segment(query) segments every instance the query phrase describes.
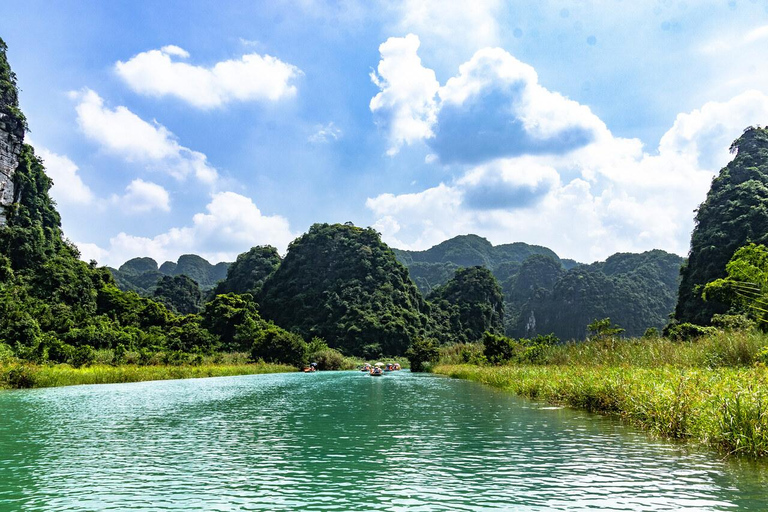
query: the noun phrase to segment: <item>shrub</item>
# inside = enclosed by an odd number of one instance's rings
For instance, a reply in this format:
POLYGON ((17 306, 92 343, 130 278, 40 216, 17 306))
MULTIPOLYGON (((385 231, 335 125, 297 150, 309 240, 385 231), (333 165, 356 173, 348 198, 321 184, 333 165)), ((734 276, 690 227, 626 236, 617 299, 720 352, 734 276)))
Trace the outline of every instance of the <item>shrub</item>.
POLYGON ((69 360, 69 364, 74 367, 78 368, 92 364, 95 360, 95 355, 93 347, 86 345, 75 348, 72 352, 72 354, 69 360))
POLYGON ((414 341, 406 352, 406 356, 410 363, 410 368, 412 372, 424 372, 427 364, 436 362, 439 355, 438 345, 437 340, 430 338, 422 338, 414 341))
POLYGON ((253 343, 251 354, 251 358, 255 361, 262 360, 266 362, 290 364, 297 367, 301 367, 307 363, 307 343, 298 335, 285 330, 273 325, 269 325, 259 333, 253 343))
POLYGON ((664 334, 669 338, 678 341, 686 341, 707 336, 713 335, 718 333, 718 329, 710 326, 700 326, 695 324, 684 322, 686 323, 671 324, 666 327, 664 334))
POLYGON ((8 386, 12 388, 33 388, 35 383, 34 373, 31 368, 25 365, 19 365, 12 368, 5 373, 4 379, 8 386))

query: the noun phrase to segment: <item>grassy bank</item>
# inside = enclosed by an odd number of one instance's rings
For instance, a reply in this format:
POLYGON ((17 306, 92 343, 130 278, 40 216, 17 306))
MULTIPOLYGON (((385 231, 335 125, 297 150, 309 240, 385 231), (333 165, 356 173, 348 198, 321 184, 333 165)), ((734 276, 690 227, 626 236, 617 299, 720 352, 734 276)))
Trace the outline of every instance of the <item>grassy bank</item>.
POLYGON ((199 365, 182 365, 178 366, 162 365, 151 365, 141 366, 130 364, 116 366, 100 364, 79 368, 74 368, 66 364, 52 365, 38 365, 23 363, 0 363, 0 388, 36 388, 88 384, 123 383, 145 381, 242 375, 287 372, 295 372, 296 368, 288 366, 262 363, 253 363, 225 364, 207 363, 199 365))
POLYGON ((500 366, 461 364, 462 360, 477 360, 482 353, 482 346, 465 346, 444 351, 440 363, 431 369, 434 373, 480 382, 530 398, 617 416, 658 436, 697 441, 727 454, 742 454, 755 457, 768 457, 768 369, 765 364, 767 337, 762 332, 722 332, 717 335, 688 342, 677 342, 661 338, 599 341, 546 347, 538 354, 535 363, 518 362, 500 366))

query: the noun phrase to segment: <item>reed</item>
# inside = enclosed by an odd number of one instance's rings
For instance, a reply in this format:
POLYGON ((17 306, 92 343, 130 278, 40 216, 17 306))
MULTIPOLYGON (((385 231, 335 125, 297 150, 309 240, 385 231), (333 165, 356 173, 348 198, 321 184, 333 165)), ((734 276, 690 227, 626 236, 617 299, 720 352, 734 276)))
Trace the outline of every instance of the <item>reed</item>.
POLYGON ((125 383, 130 382, 227 376, 285 372, 295 372, 296 368, 289 366, 263 363, 239 364, 223 364, 209 363, 198 365, 182 365, 178 366, 162 365, 151 365, 141 366, 129 364, 115 366, 100 364, 79 368, 74 368, 66 364, 50 365, 36 365, 24 363, 0 363, 0 388, 36 388, 88 384, 125 383))
POLYGON ((706 368, 665 366, 650 368, 627 365, 621 366, 510 365, 506 366, 439 365, 433 368, 434 373, 480 382, 530 398, 617 416, 662 437, 695 440, 729 454, 742 454, 755 457, 768 457, 768 369, 761 365, 749 368, 706 368))

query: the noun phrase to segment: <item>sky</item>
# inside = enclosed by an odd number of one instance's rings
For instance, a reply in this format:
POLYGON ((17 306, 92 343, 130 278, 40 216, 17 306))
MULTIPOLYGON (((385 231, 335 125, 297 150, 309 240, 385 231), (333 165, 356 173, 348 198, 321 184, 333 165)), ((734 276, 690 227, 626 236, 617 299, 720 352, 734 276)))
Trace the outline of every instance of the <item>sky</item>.
POLYGON ((317 222, 345 222, 374 227, 392 247, 422 250, 456 235, 475 233, 496 244, 520 242, 548 246, 562 257, 590 263, 617 253, 660 249, 686 256, 695 214, 717 172, 732 158, 728 146, 750 125, 768 125, 768 0, 631 1, 627 0, 516 1, 349 0, 245 1, 24 1, 4 6, 0 29, 21 91, 19 100, 31 126, 27 138, 47 166, 66 237, 79 247, 83 258, 115 267, 135 256, 149 256, 161 262, 192 252, 214 262, 231 260, 254 245, 274 245, 284 254, 289 243, 317 222))

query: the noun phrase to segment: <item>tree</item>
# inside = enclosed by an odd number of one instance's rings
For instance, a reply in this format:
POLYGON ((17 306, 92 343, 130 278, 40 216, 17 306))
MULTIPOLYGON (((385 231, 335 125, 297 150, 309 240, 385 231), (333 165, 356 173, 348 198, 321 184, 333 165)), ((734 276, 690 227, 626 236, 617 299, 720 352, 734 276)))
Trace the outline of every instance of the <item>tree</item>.
POLYGON ((485 332, 504 333, 504 309, 502 292, 497 280, 488 269, 479 266, 457 270, 453 278, 443 286, 436 289, 427 299, 433 304, 433 314, 437 321, 442 338, 448 341, 467 343, 479 341, 485 332))
POLYGON ((436 362, 439 356, 438 343, 434 338, 421 338, 414 341, 405 354, 410 363, 410 368, 412 372, 421 372, 425 371, 427 364, 436 362))
POLYGON ((158 281, 157 286, 154 292, 154 299, 164 304, 173 311, 184 315, 198 313, 202 306, 202 293, 197 283, 193 280, 185 275, 179 275, 177 276, 164 276, 158 281))
POLYGON ((716 300, 726 304, 730 304, 754 318, 763 329, 768 328, 768 249, 763 245, 749 244, 736 251, 726 266, 726 277, 712 281, 705 286, 703 296, 705 301, 716 300))
POLYGON ((731 145, 731 152, 736 153, 735 158, 723 168, 714 180, 705 200, 697 210, 688 261, 681 271, 682 278, 675 315, 676 321, 707 325, 714 314, 726 312, 728 306, 712 297, 707 302, 701 297, 705 284, 726 277, 726 265, 738 248, 750 242, 761 244, 768 243, 768 129, 750 127, 731 145))
POLYGON ((599 320, 595 320, 587 326, 588 340, 604 341, 613 339, 622 334, 625 330, 617 325, 611 323, 610 318, 604 318, 599 320))

